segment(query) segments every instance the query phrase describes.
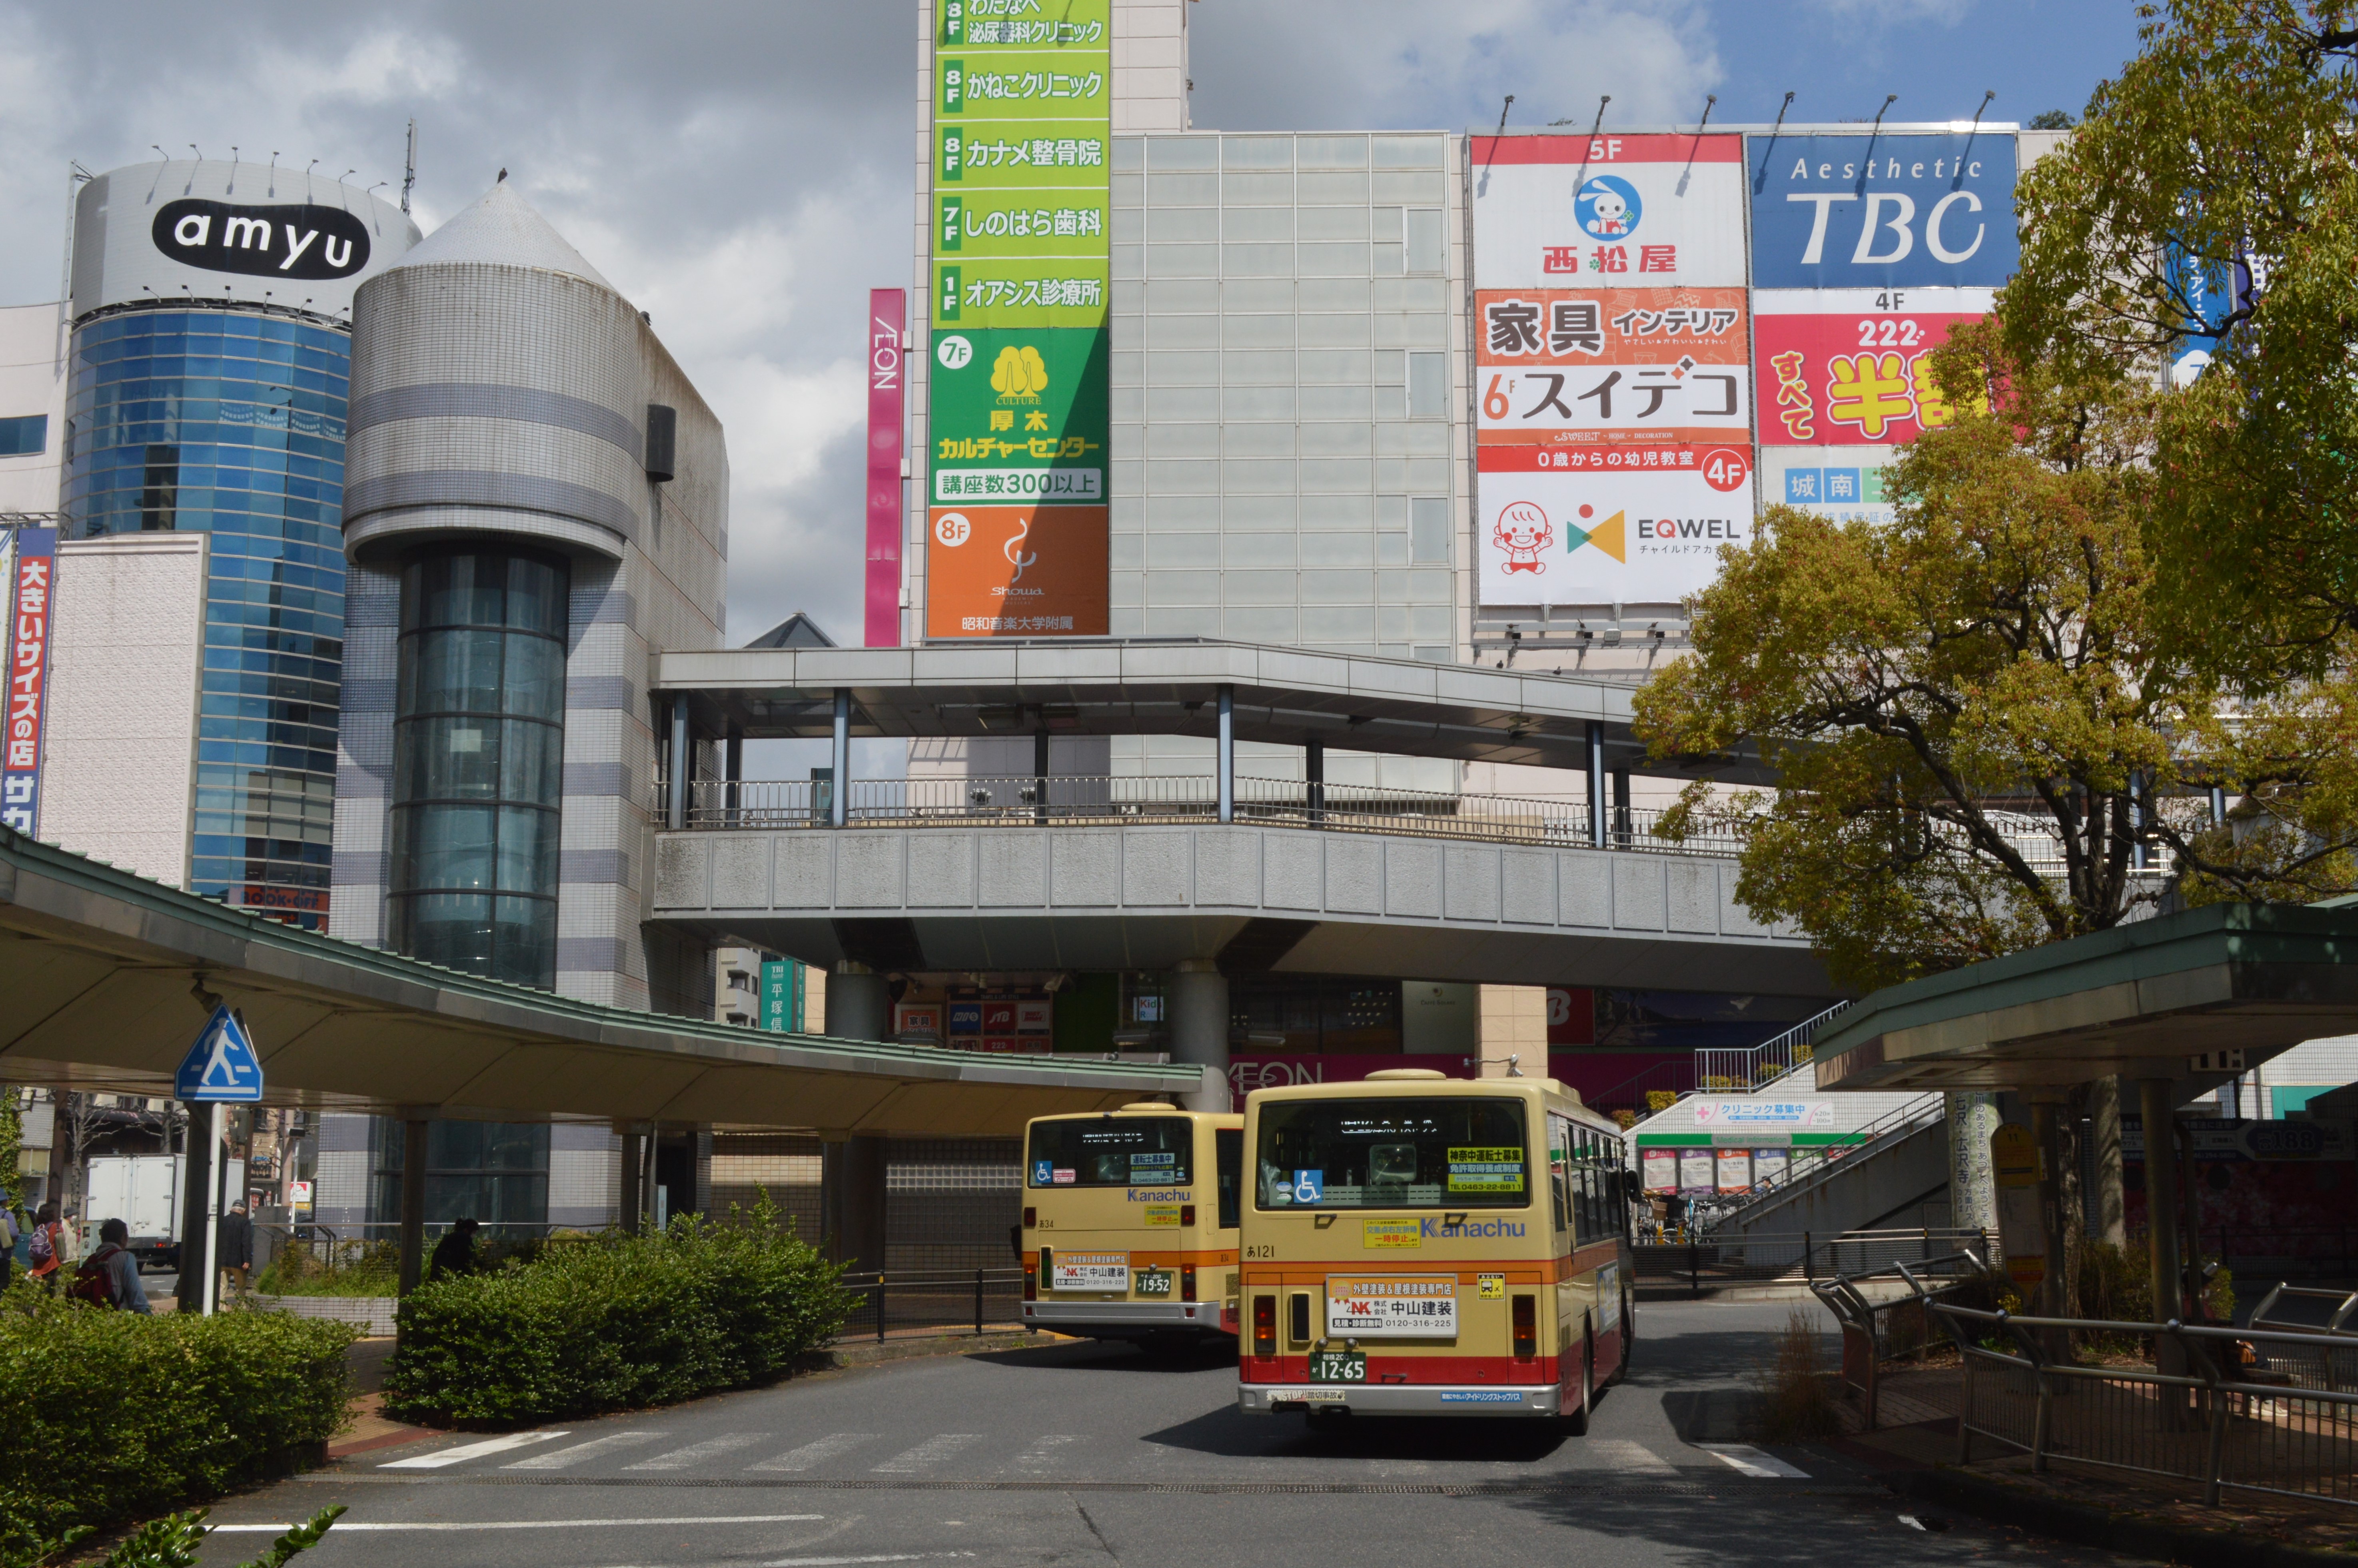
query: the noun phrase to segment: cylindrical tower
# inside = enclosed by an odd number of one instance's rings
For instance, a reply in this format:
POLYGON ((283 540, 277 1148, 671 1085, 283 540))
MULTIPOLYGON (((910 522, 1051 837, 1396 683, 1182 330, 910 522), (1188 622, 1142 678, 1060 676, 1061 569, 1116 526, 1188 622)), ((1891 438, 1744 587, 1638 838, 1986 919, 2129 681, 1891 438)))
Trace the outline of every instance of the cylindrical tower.
POLYGON ((77 198, 62 495, 71 537, 166 529, 211 533, 190 877, 192 889, 313 928, 324 927, 329 903, 345 571, 340 535, 353 291, 417 241, 408 215, 363 190, 283 168, 209 160, 134 165, 90 179, 77 198))

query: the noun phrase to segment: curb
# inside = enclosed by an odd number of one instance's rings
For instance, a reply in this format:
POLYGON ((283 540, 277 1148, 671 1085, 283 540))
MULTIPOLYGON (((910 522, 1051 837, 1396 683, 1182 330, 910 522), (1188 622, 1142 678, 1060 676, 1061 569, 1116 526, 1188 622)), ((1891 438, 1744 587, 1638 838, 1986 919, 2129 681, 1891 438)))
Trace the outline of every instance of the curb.
POLYGON ((944 1355, 963 1355, 1051 1346, 1066 1342, 1064 1336, 1039 1331, 1009 1330, 976 1335, 970 1333, 876 1342, 871 1340, 847 1345, 840 1342, 807 1355, 795 1368, 797 1374, 944 1355))
POLYGON ((2353 1568, 2358 1554, 2321 1550, 2230 1532, 2180 1526, 2047 1498, 1952 1469, 1907 1470, 1883 1476, 1884 1484, 1904 1498, 1943 1505, 2058 1540, 2193 1568, 2353 1568))

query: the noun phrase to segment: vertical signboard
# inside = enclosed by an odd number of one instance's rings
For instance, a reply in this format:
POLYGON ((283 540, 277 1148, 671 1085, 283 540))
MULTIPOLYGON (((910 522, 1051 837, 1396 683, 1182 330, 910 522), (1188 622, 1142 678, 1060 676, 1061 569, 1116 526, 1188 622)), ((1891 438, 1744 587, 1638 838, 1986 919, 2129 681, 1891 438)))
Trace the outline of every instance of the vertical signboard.
POLYGON ((795 959, 764 957, 761 965, 760 1027, 764 1031, 794 1033, 802 1031, 801 966, 795 959))
POLYGON ((871 290, 868 354, 869 380, 865 598, 865 646, 897 646, 901 640, 900 611, 905 371, 906 291, 881 288, 871 290))
POLYGON ((0 734, 0 823, 29 836, 38 836, 40 775, 47 710, 47 676, 54 624, 57 531, 49 527, 16 530, 14 567, 8 577, 11 632, 4 729, 0 734))
POLYGON ((1109 438, 1108 299, 1109 286, 1110 0, 1063 0, 1052 7, 942 0, 934 51, 934 157, 925 635, 941 638, 1104 634, 1109 629, 1107 444, 1109 438))
POLYGON ((1476 296, 1477 479, 1481 602, 1487 607, 1675 602, 1710 580, 1719 547, 1751 536, 1753 382, 1747 354, 1742 137, 1695 134, 1475 138, 1472 148, 1476 296))

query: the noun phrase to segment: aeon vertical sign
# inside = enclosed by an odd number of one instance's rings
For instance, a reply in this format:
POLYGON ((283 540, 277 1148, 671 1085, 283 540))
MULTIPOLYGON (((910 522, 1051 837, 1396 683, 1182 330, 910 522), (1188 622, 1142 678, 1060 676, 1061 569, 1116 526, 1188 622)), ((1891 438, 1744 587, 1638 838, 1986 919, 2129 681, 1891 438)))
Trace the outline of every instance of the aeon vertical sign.
POLYGON ((868 354, 869 386, 865 602, 865 646, 895 647, 901 643, 900 599, 902 581, 901 546, 904 427, 906 301, 904 289, 871 289, 868 354))

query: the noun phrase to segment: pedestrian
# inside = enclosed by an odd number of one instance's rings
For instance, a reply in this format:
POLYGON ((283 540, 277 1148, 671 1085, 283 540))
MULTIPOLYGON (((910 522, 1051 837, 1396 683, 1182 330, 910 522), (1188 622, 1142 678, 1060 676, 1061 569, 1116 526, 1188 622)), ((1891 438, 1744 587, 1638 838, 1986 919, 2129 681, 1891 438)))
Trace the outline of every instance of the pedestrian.
POLYGON ((17 1223, 18 1215, 13 1204, 0 1199, 0 1292, 5 1292, 12 1281, 16 1249, 20 1234, 17 1223))
POLYGON ((216 1262, 223 1280, 223 1297, 242 1300, 246 1292, 253 1254, 252 1228, 243 1202, 238 1202, 220 1221, 217 1236, 218 1257, 216 1262))
POLYGON ((474 1234, 478 1227, 478 1221, 470 1217, 458 1219, 437 1245, 432 1256, 429 1281, 438 1281, 447 1273, 453 1275, 470 1275, 477 1271, 478 1264, 474 1251, 474 1234))
POLYGON ((147 1314, 152 1313, 134 1256, 127 1250, 128 1227, 119 1217, 103 1221, 99 1231, 101 1245, 78 1267, 68 1291, 70 1298, 93 1304, 147 1314))
POLYGON ((43 1204, 37 1213, 28 1249, 28 1276, 53 1289, 62 1262, 60 1245, 63 1231, 57 1205, 52 1202, 43 1204))

